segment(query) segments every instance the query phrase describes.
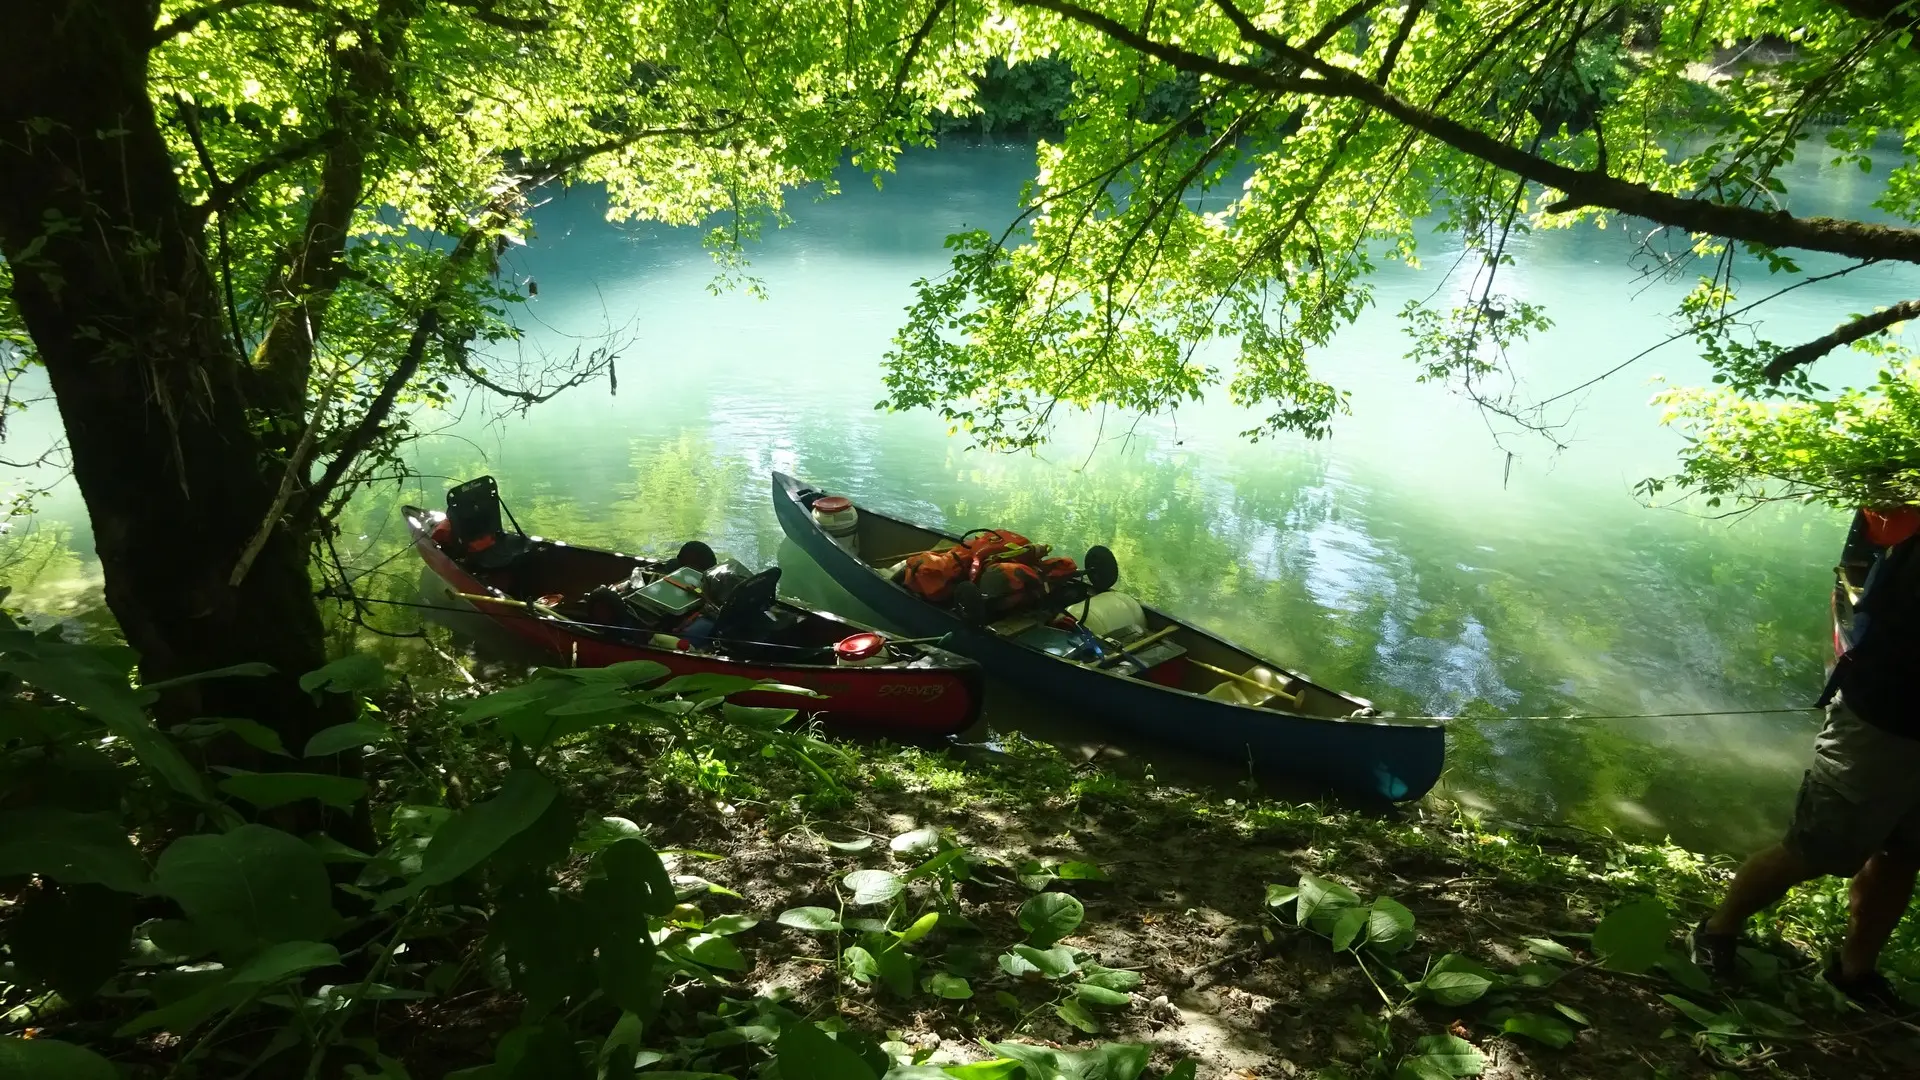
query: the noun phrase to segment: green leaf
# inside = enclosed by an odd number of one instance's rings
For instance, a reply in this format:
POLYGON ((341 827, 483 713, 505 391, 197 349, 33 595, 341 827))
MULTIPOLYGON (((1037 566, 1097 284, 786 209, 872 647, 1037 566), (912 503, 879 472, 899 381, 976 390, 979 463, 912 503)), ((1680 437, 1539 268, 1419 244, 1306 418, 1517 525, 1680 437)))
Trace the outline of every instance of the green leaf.
POLYGON ((961 1000, 970 999, 973 995, 972 987, 967 980, 946 972, 938 972, 927 978, 923 984, 925 989, 937 997, 949 1000, 961 1000))
POLYGON ((914 868, 902 877, 902 881, 910 881, 933 875, 966 857, 966 849, 959 847, 952 847, 933 856, 914 868))
POLYGON ((1369 911, 1366 940, 1370 948, 1383 953, 1397 953, 1409 947, 1415 939, 1415 920, 1413 914, 1400 903, 1390 897, 1379 897, 1373 903, 1369 911))
POLYGON ((1335 918, 1329 935, 1335 951, 1345 951, 1365 941, 1362 935, 1369 923, 1370 913, 1368 909, 1356 907, 1341 909, 1335 918))
POLYGON ((1083 1032, 1090 1034, 1100 1033, 1103 1024, 1076 998, 1056 1004, 1054 1011, 1062 1021, 1083 1032))
POLYGON ((1076 898, 1066 893, 1041 893, 1024 902, 1018 912, 1018 923, 1027 933, 1029 942, 1038 948, 1047 948, 1080 927, 1085 915, 1084 905, 1076 898))
POLYGON ((1084 982, 1076 988, 1075 996, 1084 1003, 1095 1006, 1111 1008, 1124 1007, 1132 1002, 1132 994, 1110 989, 1088 982, 1084 982))
POLYGON ((1585 1026, 1592 1026, 1592 1023, 1583 1012, 1571 1006, 1561 1002, 1556 1001, 1552 1003, 1555 1010, 1573 1022, 1585 1026))
POLYGON ((1491 988, 1495 980, 1493 973, 1478 963, 1458 954, 1447 954, 1435 962, 1426 975, 1416 987, 1421 993, 1440 1004, 1459 1005, 1478 1000, 1491 988))
POLYGON ((276 731, 254 720, 243 718, 205 718, 185 726, 195 729, 204 728, 207 734, 222 732, 234 735, 247 744, 264 752, 284 757, 291 757, 276 731))
POLYGON ((858 982, 864 984, 879 976, 879 965, 873 954, 862 946, 853 946, 844 950, 841 957, 849 976, 858 982))
POLYGON ((855 853, 866 850, 872 847, 874 840, 869 837, 862 837, 849 841, 841 841, 827 840, 823 838, 823 842, 829 847, 835 850, 847 853, 855 853))
POLYGON ((1660 959, 1659 964, 1677 982, 1687 989, 1699 993, 1710 993, 1714 987, 1710 976, 1687 956, 1670 950, 1660 959))
POLYGON ((1412 1056, 1421 1059, 1454 1077, 1479 1076, 1485 1069, 1485 1060, 1481 1052, 1461 1038, 1448 1034, 1421 1037, 1415 1044, 1412 1056))
POLYGON ((0 814, 0 877, 39 875, 68 885, 97 884, 128 893, 145 893, 149 875, 146 864, 128 836, 126 828, 111 814, 82 814, 52 806, 32 805, 0 814))
POLYGON ((956 1080, 1021 1080, 1028 1075, 1024 1064, 1016 1060, 1002 1058, 982 1062, 944 1066, 942 1072, 956 1080))
POLYGON ((704 929, 709 933, 724 936, 731 936, 750 930, 760 922, 757 918, 743 914, 725 914, 717 917, 706 923, 704 929))
POLYGON ((1110 969, 1096 965, 1089 964, 1082 968, 1083 980, 1085 984, 1097 986, 1116 991, 1125 991, 1134 989, 1143 982, 1143 977, 1136 971, 1110 969))
POLYGON ((1677 995, 1661 994, 1661 998, 1699 1026, 1711 1032, 1723 1034, 1740 1034, 1740 1025, 1737 1018, 1713 1012, 1677 995))
POLYGON ((742 676, 714 673, 702 673, 674 677, 654 688, 654 692, 663 695, 678 695, 689 698, 698 697, 726 696, 756 689, 768 689, 760 681, 742 676))
POLYGON ((1574 1038, 1574 1031, 1558 1018, 1530 1012, 1523 1012, 1508 1018, 1501 1029, 1508 1034, 1522 1035, 1556 1049, 1567 1046, 1574 1038))
POLYGON ((843 878, 843 885, 853 892, 852 903, 859 905, 868 905, 888 903, 901 894, 905 886, 898 876, 886 871, 871 869, 852 871, 843 878))
POLYGON ((1280 907, 1293 902, 1299 897, 1300 889, 1296 886, 1283 886, 1275 884, 1270 884, 1266 887, 1265 904, 1270 907, 1280 907))
POLYGON ((138 688, 143 692, 157 693, 208 680, 232 677, 262 677, 274 675, 278 671, 272 665, 260 662, 246 662, 211 670, 143 684, 138 688))
POLYGON ((643 839, 637 836, 629 836, 601 850, 595 858, 594 869, 613 889, 622 902, 649 916, 664 917, 671 913, 677 901, 677 892, 657 852, 643 839))
POLYGON ((1078 971, 1078 964, 1071 949, 1058 946, 1044 950, 1022 944, 1013 946, 1010 952, 1049 978, 1061 978, 1078 971))
POLYGON ((269 809, 308 799, 312 799, 343 809, 349 809, 367 793, 367 782, 360 778, 305 772, 238 772, 218 782, 219 790, 263 809, 269 809))
POLYGON ((69 1043, 48 1039, 26 1039, 8 1037, 0 1039, 0 1076, 37 1080, 121 1080, 121 1073, 111 1062, 88 1049, 69 1043))
POLYGON ((1609 968, 1631 973, 1644 973, 1666 956, 1672 928, 1670 913, 1662 902, 1651 898, 1627 903, 1610 911, 1595 929, 1591 946, 1609 968))
POLYGON ((939 831, 931 827, 924 827, 897 835, 889 843, 890 850, 895 854, 910 857, 925 857, 938 849, 941 839, 939 831))
POLYGON ((542 774, 528 768, 511 769, 501 791, 493 798, 459 811, 437 830, 423 855, 421 872, 404 889, 385 895, 376 907, 386 908, 427 888, 449 883, 476 868, 515 836, 533 825, 556 799, 556 789, 542 774))
POLYGON ((1297 897, 1296 920, 1299 925, 1312 927, 1323 932, 1329 932, 1339 911, 1360 905, 1360 898, 1346 886, 1308 874, 1302 874, 1297 897))
POLYGON ((386 725, 363 720, 328 727, 314 735, 308 742, 301 756, 308 758, 327 756, 358 747, 375 743, 388 736, 391 731, 386 725))
POLYGON ((625 818, 610 816, 594 820, 581 829, 573 844, 574 851, 581 854, 593 854, 618 841, 630 837, 644 838, 644 833, 637 824, 625 818))
POLYGON ((227 833, 187 835, 175 841, 160 855, 154 877, 155 890, 177 902, 199 935, 228 960, 240 960, 276 943, 327 939, 338 929, 341 920, 331 906, 332 887, 321 854, 295 836, 263 825, 249 823, 227 833))
POLYGON ((775 1056, 782 1080, 877 1080, 876 1075, 859 1053, 831 1038, 811 1022, 802 1021, 790 1024, 783 1030, 775 1046, 775 1056))
POLYGON ((940 914, 936 912, 927 912, 905 930, 899 933, 898 940, 903 945, 911 944, 924 938, 940 925, 940 914))
POLYGON ((369 693, 385 686, 388 680, 388 673, 383 662, 371 653, 353 653, 333 661, 300 677, 299 684, 301 689, 308 692, 369 693))
POLYGON ((776 919, 779 924, 802 930, 813 932, 837 932, 843 928, 833 911, 824 907, 806 906, 784 910, 776 919))
POLYGON ((1524 939, 1531 954, 1542 958, 1571 964, 1577 962, 1573 952, 1563 944, 1548 938, 1529 937, 1524 939))
POLYGON ((1041 972, 1038 967, 1016 952, 1008 952, 998 955, 997 963, 1001 970, 1011 977, 1022 981, 1029 975, 1037 975, 1041 972))
POLYGON ((1081 861, 1069 861, 1061 864, 1056 870, 1058 877, 1063 880, 1105 881, 1110 880, 1106 872, 1094 864, 1081 861))
POLYGON ((688 955, 703 966, 731 971, 745 971, 749 966, 740 950, 724 937, 710 933, 702 933, 694 936, 688 940, 685 947, 688 955))

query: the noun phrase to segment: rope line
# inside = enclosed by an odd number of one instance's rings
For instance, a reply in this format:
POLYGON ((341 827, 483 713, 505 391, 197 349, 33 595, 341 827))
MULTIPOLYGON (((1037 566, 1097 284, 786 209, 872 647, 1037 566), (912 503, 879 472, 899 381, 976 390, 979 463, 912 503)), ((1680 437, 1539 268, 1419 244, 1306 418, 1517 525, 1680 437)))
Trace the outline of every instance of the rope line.
MULTIPOLYGON (((1618 714, 1580 714, 1497 715, 1470 719, 1531 722, 1543 721, 1662 719, 1700 718, 1719 716, 1753 716, 1794 714, 1821 711, 1820 706, 1805 706, 1758 709, 1736 709, 1618 714)), ((484 612, 473 608, 365 597, 358 597, 359 602, 492 618, 517 618, 554 623, 561 627, 575 627, 629 633, 639 632, 634 627, 569 620, 562 622, 520 612, 484 612)), ((830 647, 788 645, 783 643, 714 639, 725 644, 742 644, 804 652, 821 652, 830 647)), ((1384 717, 1399 720, 1430 721, 1458 721, 1460 716, 1430 715, 1396 715, 1384 717)), ((346 598, 323 594, 336 599, 346 598)))

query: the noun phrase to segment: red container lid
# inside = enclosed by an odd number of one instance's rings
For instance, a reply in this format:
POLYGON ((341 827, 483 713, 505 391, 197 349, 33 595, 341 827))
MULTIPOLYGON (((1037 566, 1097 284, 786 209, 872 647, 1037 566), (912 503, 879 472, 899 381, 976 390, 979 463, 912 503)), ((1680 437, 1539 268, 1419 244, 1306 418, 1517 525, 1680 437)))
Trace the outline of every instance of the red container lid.
POLYGON ((1868 523, 1868 534, 1869 542, 1878 546, 1892 546, 1903 542, 1920 531, 1920 509, 1910 506, 1864 509, 1864 515, 1868 523))
POLYGON ((815 501, 812 505, 813 511, 817 513, 838 513, 851 509, 853 505, 849 499, 841 496, 826 496, 815 501))
POLYGON ((880 654, 887 644, 887 639, 883 634, 872 632, 864 632, 845 637, 833 647, 838 660, 852 662, 870 659, 880 654))

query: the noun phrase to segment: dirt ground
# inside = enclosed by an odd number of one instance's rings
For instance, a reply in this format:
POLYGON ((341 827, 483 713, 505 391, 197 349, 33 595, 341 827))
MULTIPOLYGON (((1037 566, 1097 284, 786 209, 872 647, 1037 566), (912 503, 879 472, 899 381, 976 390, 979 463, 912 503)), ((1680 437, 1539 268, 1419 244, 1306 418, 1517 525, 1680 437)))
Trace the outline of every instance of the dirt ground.
MULTIPOLYGON (((1200 1078, 1388 1077, 1415 1038, 1452 1031, 1481 1049, 1488 1077, 1510 1078, 1909 1077, 1920 1075, 1920 1026, 1822 1002, 1805 970, 1766 989, 1735 990, 1789 1006, 1800 1023, 1776 1037, 1708 1036, 1660 997, 1672 993, 1708 1005, 1716 996, 1689 992, 1658 974, 1628 975, 1596 966, 1583 946, 1611 892, 1608 850, 1591 840, 1537 837, 1541 853, 1573 868, 1569 881, 1512 874, 1457 857, 1463 834, 1430 808, 1383 820, 1295 807, 1259 813, 1230 799, 1168 790, 1107 796, 1053 767, 1031 776, 940 761, 936 766, 880 767, 850 807, 802 823, 751 805, 693 800, 644 808, 668 843, 723 856, 683 867, 741 893, 706 906, 758 916, 761 924, 735 939, 754 965, 738 982, 760 994, 783 990, 818 1018, 837 1010, 850 1024, 941 1053, 936 1061, 980 1060, 983 1041, 1025 1040, 1069 1047, 1116 1039, 1152 1043, 1157 1068, 1195 1057, 1200 1078), (930 825, 983 861, 958 892, 959 910, 976 930, 935 932, 922 951, 979 973, 971 1000, 946 1001, 921 992, 906 1001, 837 974, 835 937, 778 926, 777 913, 805 904, 842 911, 845 874, 866 867, 904 873, 916 860, 890 855, 889 838, 930 825), (1588 1021, 1562 1049, 1505 1033, 1488 1017, 1495 998, 1457 1007, 1407 1002, 1384 957, 1354 959, 1266 906, 1267 885, 1297 883, 1303 871, 1337 879, 1367 898, 1386 894, 1402 902, 1417 919, 1417 942, 1390 963, 1412 981, 1434 957, 1455 951, 1507 972, 1530 962, 1525 938, 1553 938, 1574 954, 1552 986, 1516 991, 1513 1006, 1538 1011, 1560 1005, 1588 1021), (1106 1028, 1095 1037, 1070 1028, 1053 1012, 1054 988, 1011 979, 994 969, 990 956, 1023 938, 1015 913, 1030 893, 1011 871, 1029 860, 1093 862, 1109 880, 1053 882, 1085 903, 1086 921, 1063 942, 1106 967, 1136 971, 1143 977, 1127 1007, 1099 1014, 1106 1028), (849 854, 827 844, 865 836, 874 846, 849 854)), ((908 896, 916 914, 930 886, 921 881, 908 896)))

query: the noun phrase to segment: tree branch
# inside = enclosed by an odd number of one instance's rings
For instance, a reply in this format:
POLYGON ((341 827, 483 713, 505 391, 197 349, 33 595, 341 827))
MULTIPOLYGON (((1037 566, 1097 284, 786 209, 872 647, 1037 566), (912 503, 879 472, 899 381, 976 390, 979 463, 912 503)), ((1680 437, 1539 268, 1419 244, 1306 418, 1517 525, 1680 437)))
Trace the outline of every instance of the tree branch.
POLYGON ((313 14, 328 15, 334 14, 330 9, 314 0, 216 0, 216 2, 191 10, 155 28, 150 44, 157 46, 173 38, 190 32, 205 23, 222 15, 251 6, 270 6, 313 14))
POLYGON ((952 4, 954 0, 935 0, 924 19, 912 36, 898 66, 888 107, 888 112, 900 96, 911 71, 911 65, 924 45, 938 19, 952 4))
POLYGON ((445 0, 449 5, 470 10, 479 21, 498 28, 525 33, 539 33, 552 28, 552 20, 548 17, 526 17, 509 15, 498 11, 491 0, 445 0))
POLYGON ((1400 54, 1424 8, 1426 0, 1410 0, 1399 26, 1384 55, 1382 63, 1372 80, 1383 88, 1387 86, 1400 54))
POLYGON ((316 135, 283 145, 242 169, 230 180, 222 182, 208 168, 211 188, 208 198, 192 207, 194 211, 203 216, 223 210, 233 202, 234 198, 251 186, 275 172, 313 154, 330 148, 344 138, 344 133, 336 129, 329 129, 316 135))
POLYGON ((1323 48, 1340 32, 1378 6, 1381 0, 1356 0, 1356 2, 1340 13, 1302 44, 1301 48, 1310 53, 1316 53, 1323 48))
POLYGON ((1764 368, 1763 373, 1770 383, 1776 384, 1794 368, 1813 362, 1835 349, 1882 332, 1897 324, 1920 316, 1920 300, 1908 300, 1868 315, 1857 317, 1824 336, 1781 353, 1764 368))
POLYGON ((1065 0, 1016 0, 1024 6, 1052 11, 1177 67, 1271 93, 1297 93, 1356 100, 1368 104, 1413 129, 1502 170, 1562 192, 1566 197, 1544 209, 1559 214, 1589 206, 1608 208, 1692 232, 1786 248, 1828 252, 1854 258, 1920 263, 1920 229, 1892 227, 1836 218, 1797 218, 1784 211, 1770 211, 1674 195, 1593 171, 1573 168, 1511 145, 1483 131, 1399 97, 1359 73, 1327 62, 1262 31, 1246 37, 1317 78, 1287 78, 1260 67, 1228 63, 1148 38, 1106 16, 1065 0))
POLYGON ((338 485, 357 457, 374 443, 399 394, 417 372, 424 356, 427 344, 433 339, 439 324, 438 306, 429 306, 421 313, 400 361, 384 383, 374 401, 343 442, 319 482, 306 493, 303 503, 302 523, 310 521, 317 509, 338 485))

